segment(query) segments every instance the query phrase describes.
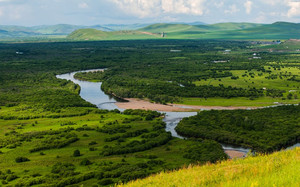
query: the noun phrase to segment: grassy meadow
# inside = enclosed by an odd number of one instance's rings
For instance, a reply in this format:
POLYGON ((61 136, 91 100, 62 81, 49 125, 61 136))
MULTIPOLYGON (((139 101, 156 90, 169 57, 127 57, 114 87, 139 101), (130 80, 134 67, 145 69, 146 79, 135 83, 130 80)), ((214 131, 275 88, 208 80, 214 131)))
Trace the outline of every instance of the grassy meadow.
POLYGON ((260 155, 253 157, 248 157, 244 159, 223 161, 216 164, 206 164, 202 166, 190 166, 180 170, 171 172, 163 172, 144 179, 140 179, 136 181, 130 182, 124 185, 118 185, 121 186, 127 186, 131 187, 140 186, 224 186, 228 187, 253 186, 288 186, 295 187, 300 185, 299 173, 300 167, 300 148, 295 148, 297 149, 278 152, 268 155, 260 155))
MULTIPOLYGON (((79 183, 89 186, 94 185, 100 185, 116 183, 120 181, 126 181, 141 177, 164 170, 168 170, 178 168, 192 163, 191 159, 185 157, 184 155, 188 154, 187 148, 201 142, 186 141, 170 137, 165 131, 161 118, 150 120, 145 120, 145 117, 138 115, 127 115, 104 111, 93 108, 89 108, 90 110, 88 114, 73 117, 39 118, 22 120, 18 119, 12 120, 8 120, 0 119, 1 126, 0 139, 0 177, 3 185, 7 184, 18 186, 23 186, 36 184, 43 185, 61 186, 79 183), (69 164, 70 167, 64 166, 60 166, 59 171, 59 175, 53 171, 56 164, 69 164), (27 158, 28 161, 16 162, 17 157, 27 158), (74 156, 74 150, 80 150, 80 156, 74 156), (165 136, 169 138, 160 142, 159 140, 165 136), (141 146, 150 144, 144 148, 141 146), (76 140, 72 141, 75 136, 76 140)), ((225 159, 226 156, 220 147, 216 143, 216 149, 220 149, 225 159)), ((1 108, 1 113, 5 113, 8 108, 1 108)), ((207 150, 202 149, 203 154, 207 154, 207 150)), ((204 159, 212 160, 208 157, 204 159)))
POLYGON ((229 86, 234 87, 245 88, 245 89, 253 87, 263 89, 266 94, 268 90, 282 90, 282 98, 274 97, 265 95, 265 96, 254 99, 244 98, 232 98, 228 99, 220 98, 183 98, 181 102, 178 102, 178 104, 194 105, 213 106, 241 106, 258 107, 274 105, 281 103, 282 104, 298 104, 300 101, 298 97, 299 93, 300 82, 296 80, 294 81, 287 80, 293 77, 299 77, 300 71, 297 67, 287 67, 279 69, 273 68, 267 66, 264 68, 270 71, 266 72, 262 72, 255 70, 246 71, 240 70, 231 70, 232 77, 216 78, 212 78, 204 80, 198 81, 194 81, 195 85, 199 86, 208 85, 217 86, 221 84, 227 87, 229 86), (287 99, 287 97, 290 93, 293 96, 287 99), (239 77, 236 79, 231 78, 234 77, 239 77))

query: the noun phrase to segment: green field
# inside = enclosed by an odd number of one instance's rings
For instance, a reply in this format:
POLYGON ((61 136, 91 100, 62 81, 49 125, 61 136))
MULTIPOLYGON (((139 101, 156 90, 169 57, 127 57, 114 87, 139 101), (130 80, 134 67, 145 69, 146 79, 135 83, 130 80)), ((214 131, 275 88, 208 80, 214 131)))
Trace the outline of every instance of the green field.
POLYGON ((234 77, 240 77, 237 79, 232 79, 231 77, 221 78, 216 78, 198 81, 194 82, 197 86, 204 85, 208 85, 217 86, 222 84, 226 87, 230 86, 232 87, 249 88, 253 87, 263 89, 267 92, 267 90, 279 90, 283 91, 283 97, 285 99, 267 96, 254 99, 244 98, 233 98, 229 99, 219 98, 209 98, 205 99, 197 98, 183 98, 180 104, 194 105, 213 106, 264 106, 275 105, 279 103, 284 104, 296 104, 300 101, 298 97, 299 93, 300 82, 296 81, 288 81, 292 76, 298 77, 300 73, 298 67, 293 67, 277 69, 274 69, 269 66, 264 67, 271 71, 267 73, 263 73, 255 70, 248 71, 238 70, 234 70, 230 71, 234 77), (287 95, 291 93, 292 95, 291 99, 286 99, 287 95), (265 78, 267 77, 271 77, 270 75, 274 76, 271 78, 265 78))
POLYGON ((233 98, 229 99, 223 98, 206 98, 208 99, 200 98, 184 98, 179 102, 176 104, 203 106, 220 106, 231 107, 229 106, 238 107, 244 107, 242 106, 249 107, 262 107, 275 105, 282 104, 298 104, 300 101, 299 99, 284 100, 276 98, 268 97, 262 97, 257 99, 251 100, 248 98, 233 98))

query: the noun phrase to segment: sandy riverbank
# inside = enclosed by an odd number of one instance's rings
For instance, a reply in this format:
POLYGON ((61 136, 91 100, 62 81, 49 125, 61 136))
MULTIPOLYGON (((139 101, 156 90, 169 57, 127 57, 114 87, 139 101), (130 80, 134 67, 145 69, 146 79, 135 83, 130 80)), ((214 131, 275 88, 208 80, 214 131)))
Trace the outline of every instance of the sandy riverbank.
POLYGON ((246 153, 240 151, 232 150, 225 150, 225 152, 231 159, 240 158, 244 158, 246 155, 246 153))
POLYGON ((190 111, 207 110, 213 110, 211 109, 218 110, 226 110, 245 109, 255 109, 258 107, 236 107, 228 106, 230 107, 214 106, 197 106, 187 105, 169 104, 165 105, 161 104, 153 103, 144 100, 132 98, 125 98, 130 102, 117 102, 116 104, 119 108, 126 109, 135 109, 154 110, 160 111, 175 112, 186 112, 190 111))

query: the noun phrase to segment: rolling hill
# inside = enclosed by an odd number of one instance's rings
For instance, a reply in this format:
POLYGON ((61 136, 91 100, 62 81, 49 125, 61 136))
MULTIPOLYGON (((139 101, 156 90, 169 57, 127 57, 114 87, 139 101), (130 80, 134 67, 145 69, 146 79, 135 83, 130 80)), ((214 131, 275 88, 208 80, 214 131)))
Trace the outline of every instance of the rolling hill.
MULTIPOLYGON (((58 24, 56 25, 44 25, 28 27, 23 26, 7 25, 0 25, 0 39, 17 39, 22 38, 41 37, 45 38, 46 37, 53 37, 57 36, 61 38, 61 37, 66 36, 75 31, 80 29, 96 29, 100 31, 112 31, 129 30, 133 30, 141 28, 147 26, 147 24, 128 24, 130 25, 123 24, 119 24, 97 25, 88 26, 78 25, 62 24, 58 24)), ((91 33, 86 30, 87 32, 91 34, 91 33)))
POLYGON ((230 187, 235 186, 299 186, 300 184, 299 174, 300 166, 300 148, 295 148, 297 149, 274 153, 270 155, 264 155, 237 160, 229 160, 216 164, 208 164, 201 166, 194 166, 178 170, 179 171, 161 173, 147 178, 138 180, 124 185, 132 187, 139 186, 226 186, 230 187))
POLYGON ((178 24, 165 24, 163 23, 150 25, 146 27, 140 29, 138 30, 156 33, 167 32, 167 33, 174 32, 182 32, 184 33, 190 31, 209 32, 214 31, 237 30, 253 28, 257 27, 262 25, 263 24, 245 23, 234 23, 228 22, 230 23, 220 23, 208 25, 198 25, 178 24))
POLYGON ((95 40, 101 40, 105 39, 110 40, 118 39, 122 40, 131 39, 146 39, 161 38, 160 35, 164 32, 164 38, 169 39, 233 39, 252 40, 256 39, 265 40, 284 40, 294 38, 300 38, 300 24, 295 23, 281 22, 277 22, 272 24, 239 23, 221 23, 206 25, 176 24, 164 23, 154 24, 141 28, 137 30, 112 32, 106 32, 107 37, 98 37, 99 34, 103 35, 104 33, 94 31, 93 33, 88 30, 84 30, 76 31, 70 34, 67 38, 74 40, 83 40, 82 36, 85 36, 87 38, 95 40), (74 33, 78 33, 79 31, 80 35, 78 36, 74 33), (93 36, 94 33, 97 37, 93 36))
POLYGON ((231 23, 203 24, 199 23, 195 24, 173 23, 161 23, 149 25, 145 24, 130 24, 132 25, 114 24, 87 26, 73 25, 64 24, 27 27, 19 26, 0 26, 0 40, 10 39, 27 38, 58 37, 67 40, 117 40, 140 39, 159 39, 162 33, 164 33, 164 39, 229 39, 256 40, 254 39, 263 40, 284 40, 293 38, 294 39, 300 38, 300 24, 285 22, 276 22, 272 24, 240 23, 231 23))
POLYGON ((181 39, 281 39, 300 38, 300 24, 284 22, 277 22, 272 24, 263 24, 241 23, 221 23, 209 25, 197 25, 199 26, 181 25, 159 24, 153 25, 140 29, 142 31, 157 33, 165 32, 168 38, 181 39))
POLYGON ((107 32, 99 30, 93 29, 80 29, 73 32, 69 35, 68 34, 67 39, 72 40, 118 40, 137 39, 153 39, 160 38, 160 35, 147 32, 137 31, 119 31, 107 32))

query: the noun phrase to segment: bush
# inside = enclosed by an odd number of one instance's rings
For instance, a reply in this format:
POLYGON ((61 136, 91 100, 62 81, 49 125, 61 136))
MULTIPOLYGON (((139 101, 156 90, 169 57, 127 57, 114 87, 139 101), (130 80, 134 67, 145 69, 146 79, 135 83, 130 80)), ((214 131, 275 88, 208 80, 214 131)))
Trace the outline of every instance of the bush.
POLYGON ((24 157, 17 157, 15 160, 17 163, 30 161, 28 158, 24 157))
POLYGON ((73 153, 74 158, 75 157, 77 157, 81 156, 80 151, 79 150, 75 150, 73 153))
POLYGON ((107 185, 112 184, 115 182, 113 180, 109 178, 105 178, 105 179, 100 180, 98 184, 103 185, 107 185))
POLYGON ((18 178, 19 177, 13 174, 11 174, 7 176, 6 180, 8 181, 12 181, 18 178))
POLYGON ((91 161, 86 158, 84 158, 80 163, 80 165, 85 166, 90 165, 93 163, 91 161))
POLYGON ((98 143, 94 141, 92 141, 88 144, 91 145, 96 145, 98 143))

